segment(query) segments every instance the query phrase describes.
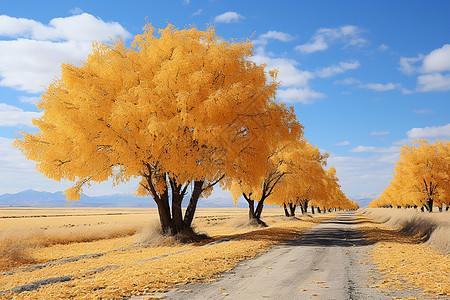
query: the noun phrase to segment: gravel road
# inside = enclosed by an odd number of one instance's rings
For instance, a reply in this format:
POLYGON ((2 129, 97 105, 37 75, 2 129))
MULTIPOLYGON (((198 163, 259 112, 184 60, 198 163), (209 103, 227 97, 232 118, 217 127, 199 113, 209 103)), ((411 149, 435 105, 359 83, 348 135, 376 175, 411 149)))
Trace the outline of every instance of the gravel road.
POLYGON ((356 227, 357 221, 353 212, 339 214, 336 218, 327 220, 304 233, 300 239, 293 240, 278 246, 252 260, 243 261, 239 264, 229 273, 225 274, 215 282, 205 283, 189 284, 155 296, 165 296, 164 299, 187 299, 191 300, 212 299, 332 299, 340 300, 349 299, 387 299, 391 300, 395 297, 423 296, 420 291, 390 291, 388 295, 375 287, 369 287, 372 280, 380 279, 381 275, 377 273, 371 263, 360 263, 367 261, 366 253, 373 247, 367 244, 356 227))

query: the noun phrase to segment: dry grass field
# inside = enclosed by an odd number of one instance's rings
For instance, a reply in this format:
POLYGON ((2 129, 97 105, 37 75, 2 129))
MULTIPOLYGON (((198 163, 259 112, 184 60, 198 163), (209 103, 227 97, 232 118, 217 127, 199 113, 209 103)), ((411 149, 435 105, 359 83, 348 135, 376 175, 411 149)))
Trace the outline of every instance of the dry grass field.
POLYGON ((415 210, 374 208, 361 210, 361 222, 359 228, 364 232, 367 239, 375 245, 370 255, 380 272, 385 275, 383 281, 375 283, 377 287, 384 288, 392 287, 403 289, 408 286, 414 286, 424 290, 428 296, 435 297, 450 296, 450 257, 449 253, 450 229, 450 212, 442 213, 422 213, 415 210))
POLYGON ((198 209, 194 223, 197 232, 205 233, 212 238, 206 243, 179 244, 173 238, 165 238, 159 235, 156 209, 35 208, 5 208, 0 210, 0 298, 14 299, 119 299, 123 297, 161 291, 173 286, 201 280, 209 280, 232 268, 239 261, 260 254, 281 241, 295 237, 303 230, 311 227, 328 215, 311 218, 295 219, 283 217, 281 209, 266 209, 263 218, 270 227, 262 229, 249 226, 247 222, 247 210, 238 208, 222 209, 198 209))

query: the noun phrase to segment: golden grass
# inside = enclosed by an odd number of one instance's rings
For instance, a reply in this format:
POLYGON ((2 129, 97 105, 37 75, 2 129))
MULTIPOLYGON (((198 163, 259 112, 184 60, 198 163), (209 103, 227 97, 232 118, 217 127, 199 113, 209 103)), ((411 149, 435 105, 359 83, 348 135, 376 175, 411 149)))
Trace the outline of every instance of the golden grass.
POLYGON ((398 229, 408 236, 412 236, 415 238, 419 238, 433 248, 444 254, 450 254, 450 211, 446 212, 435 212, 433 213, 423 212, 413 209, 374 208, 361 209, 359 212, 371 218, 376 222, 382 223, 392 228, 398 229))
MULTIPOLYGON (((28 248, 28 256, 32 261, 17 262, 11 276, 4 274, 0 278, 0 290, 4 291, 46 278, 69 275, 74 278, 70 281, 44 285, 34 291, 0 295, 0 298, 14 297, 14 299, 119 299, 125 296, 137 295, 164 290, 175 285, 198 281, 209 280, 223 272, 230 270, 236 263, 244 259, 253 257, 265 251, 276 244, 296 236, 304 229, 312 227, 324 217, 297 219, 281 217, 281 210, 269 210, 264 219, 271 227, 262 229, 252 227, 246 224, 246 209, 228 210, 200 210, 194 222, 197 231, 205 232, 214 239, 232 238, 219 243, 203 245, 199 244, 181 244, 168 240, 157 240, 149 243, 145 242, 154 239, 156 230, 151 230, 152 226, 146 225, 150 230, 139 229, 134 236, 121 236, 84 242, 38 244, 28 248), (100 257, 86 257, 75 261, 48 265, 38 269, 20 270, 19 266, 32 266, 36 263, 51 262, 56 259, 73 257, 93 253, 102 253, 100 257)), ((109 216, 101 216, 103 225, 110 224, 108 220, 109 216)), ((134 219, 130 217, 129 222, 134 219)))
POLYGON ((410 285, 423 290, 427 294, 433 297, 446 296, 450 296, 450 255, 445 255, 423 243, 423 235, 410 236, 397 228, 393 228, 379 223, 372 223, 370 219, 365 217, 360 217, 361 220, 366 220, 366 223, 361 223, 359 228, 364 232, 366 239, 375 245, 370 254, 379 271, 384 275, 384 279, 374 286, 383 288, 394 287, 399 289, 403 289, 410 285))

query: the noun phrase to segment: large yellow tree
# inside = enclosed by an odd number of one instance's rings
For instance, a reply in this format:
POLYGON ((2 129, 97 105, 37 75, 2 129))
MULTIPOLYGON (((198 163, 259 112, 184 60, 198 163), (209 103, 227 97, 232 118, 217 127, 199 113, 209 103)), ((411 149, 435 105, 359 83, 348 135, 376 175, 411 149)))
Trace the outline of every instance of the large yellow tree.
POLYGON ((450 186, 450 142, 437 141, 434 143, 430 144, 425 140, 415 140, 412 146, 403 146, 400 152, 401 160, 396 163, 395 170, 394 179, 386 189, 382 193, 379 199, 374 199, 369 207, 389 206, 404 207, 419 207, 426 208, 430 213, 436 204, 441 210, 444 203, 448 209, 449 204, 450 186))
POLYGON ((191 224, 199 197, 206 197, 217 183, 228 187, 235 178, 250 180, 258 176, 246 176, 251 169, 252 174, 264 174, 264 163, 268 155, 267 142, 284 136, 290 131, 284 127, 288 109, 274 101, 278 84, 275 71, 265 71, 265 65, 258 65, 250 60, 253 46, 250 41, 228 42, 217 36, 213 27, 203 31, 192 28, 178 30, 171 24, 157 33, 151 25, 146 26, 143 33, 135 37, 131 48, 118 39, 110 45, 95 43, 91 54, 80 67, 65 63, 61 67, 63 75, 52 83, 41 97, 38 108, 44 111, 43 116, 33 121, 40 131, 35 134, 23 133, 23 138, 14 142, 27 158, 37 162, 36 169, 46 176, 57 181, 66 180, 76 183, 64 192, 69 200, 78 200, 84 188, 92 182, 101 182, 112 179, 117 185, 136 177, 141 179, 137 195, 151 195, 157 204, 163 232, 174 234, 185 231, 191 232, 191 224), (183 216, 181 204, 191 186, 192 191, 186 211, 183 216))

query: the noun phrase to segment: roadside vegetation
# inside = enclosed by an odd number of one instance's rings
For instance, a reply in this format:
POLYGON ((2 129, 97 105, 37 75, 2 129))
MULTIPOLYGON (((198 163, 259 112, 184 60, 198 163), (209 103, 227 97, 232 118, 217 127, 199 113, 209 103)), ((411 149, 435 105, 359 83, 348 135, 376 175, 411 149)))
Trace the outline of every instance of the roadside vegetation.
MULTIPOLYGON (((318 214, 314 217, 307 215, 297 218, 283 216, 280 209, 269 209, 264 219, 269 227, 252 226, 245 210, 236 209, 234 213, 224 213, 219 210, 200 211, 200 216, 194 220, 195 230, 208 235, 210 239, 192 243, 181 243, 177 238, 161 234, 161 230, 156 218, 140 228, 133 227, 134 232, 121 232, 120 236, 103 236, 91 241, 68 240, 61 243, 55 242, 45 244, 38 240, 36 244, 22 244, 20 237, 14 247, 14 239, 10 239, 10 249, 17 249, 9 258, 14 264, 4 264, 0 278, 0 298, 31 299, 56 299, 89 297, 91 299, 119 299, 125 296, 147 294, 158 291, 163 291, 170 287, 203 280, 213 280, 222 273, 228 271, 238 262, 244 259, 251 258, 266 251, 271 247, 279 243, 299 236, 302 231, 315 225, 325 218, 332 217, 336 214, 318 214), (30 283, 39 287, 30 291, 30 283)), ((102 216, 103 225, 108 226, 108 216, 102 216)), ((113 223, 110 232, 117 232, 118 227, 113 223)), ((130 228, 135 225, 130 217, 130 228)))
POLYGON ((380 272, 384 275, 384 279, 374 285, 380 288, 394 288, 403 289, 410 286, 423 290, 428 296, 436 298, 450 296, 450 212, 426 214, 420 211, 411 209, 377 208, 369 208, 358 211, 365 221, 360 223, 359 227, 364 233, 367 240, 375 245, 370 254, 371 259, 377 266, 380 272))

